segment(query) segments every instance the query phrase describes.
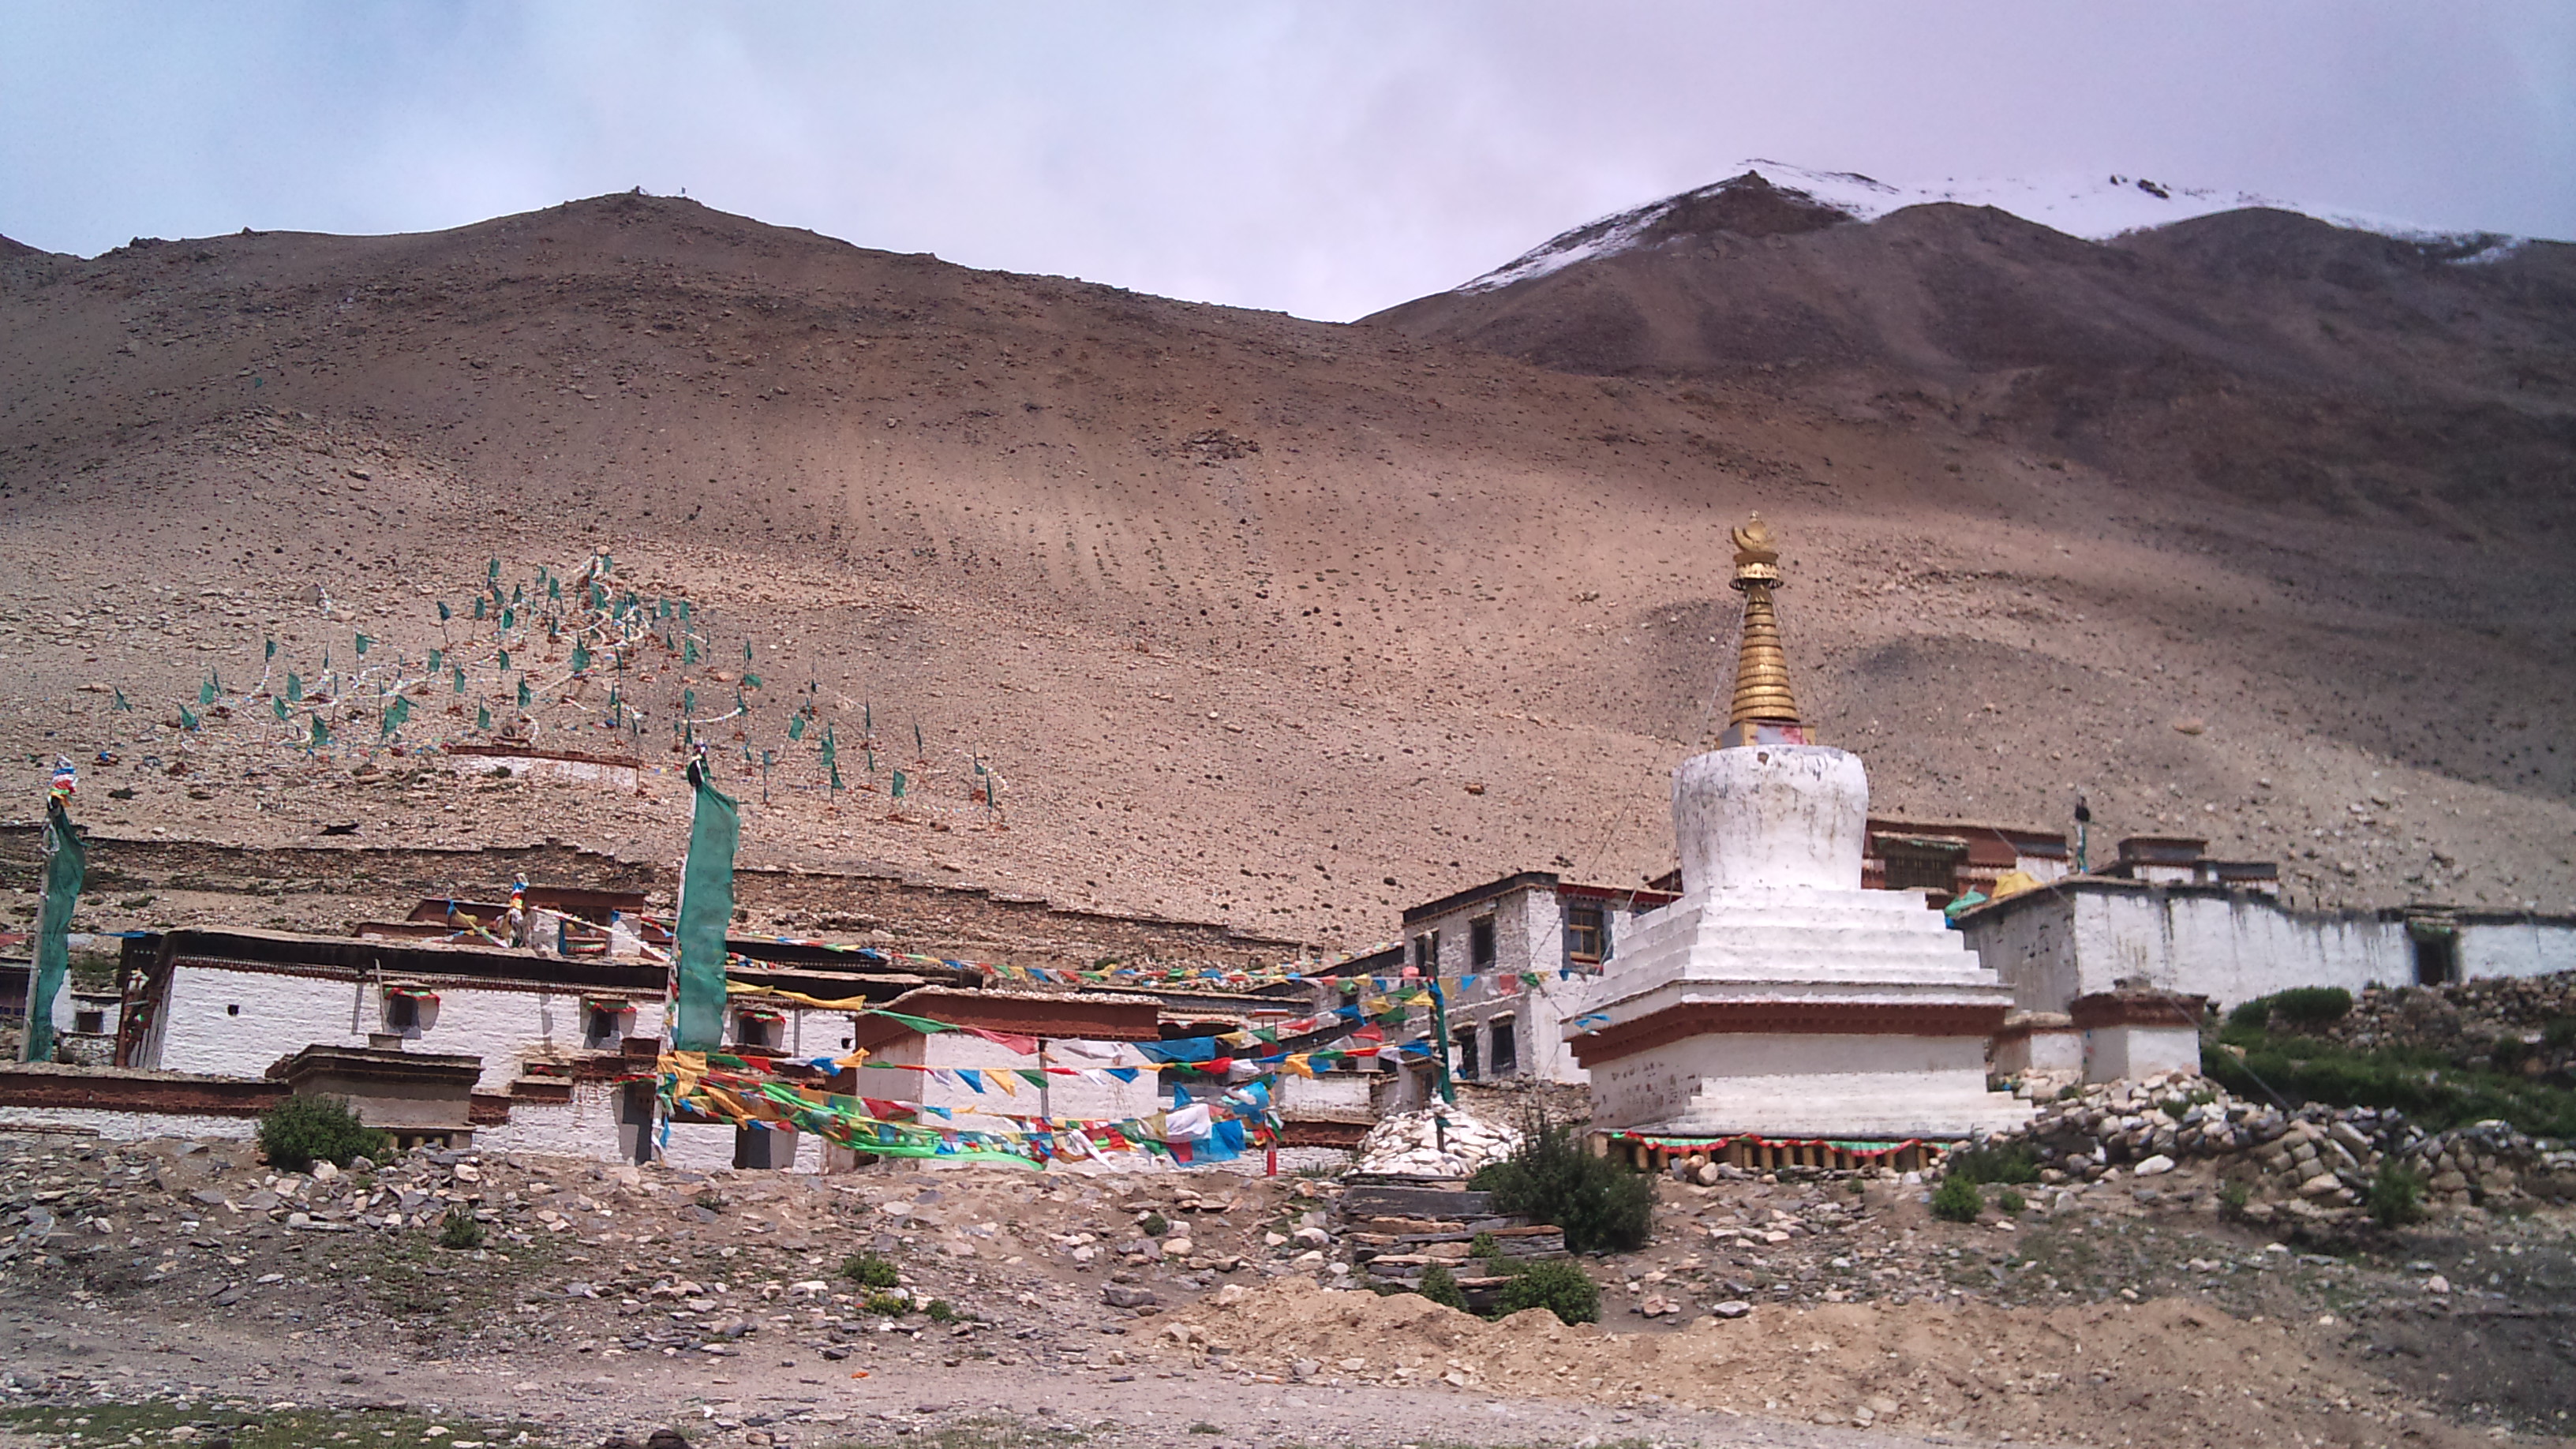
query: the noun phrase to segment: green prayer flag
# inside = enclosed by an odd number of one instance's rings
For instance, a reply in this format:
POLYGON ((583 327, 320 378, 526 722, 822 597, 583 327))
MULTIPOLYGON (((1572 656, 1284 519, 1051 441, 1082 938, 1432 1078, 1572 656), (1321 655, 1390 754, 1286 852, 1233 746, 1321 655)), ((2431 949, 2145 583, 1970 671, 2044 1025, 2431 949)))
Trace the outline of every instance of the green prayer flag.
POLYGON ((179 712, 184 730, 193 731, 198 730, 200 723, 199 717, 192 713, 183 702, 179 707, 179 712))
POLYGON ((428 672, 433 673, 443 672, 443 651, 438 649, 432 649, 429 653, 426 667, 428 672))
POLYGON ((551 600, 560 600, 562 596, 560 581, 555 579, 548 579, 548 595, 551 600))
POLYGON ((693 638, 684 639, 684 664, 694 664, 698 662, 700 657, 697 645, 693 638))
POLYGON ((380 734, 388 739, 403 726, 409 717, 410 707, 408 699, 398 697, 384 715, 380 734))
POLYGON ((300 702, 304 696, 304 688, 299 676, 290 670, 286 685, 286 700, 291 703, 300 702))
POLYGON ((491 719, 488 707, 478 704, 476 719, 476 729, 488 732, 491 728, 491 719))
POLYGON ((519 681, 517 693, 517 703, 523 709, 529 707, 532 701, 532 692, 526 679, 523 674, 519 681))
POLYGON ((285 701, 272 697, 272 712, 275 718, 282 722, 289 720, 289 713, 285 701))
POLYGON ((322 716, 317 712, 310 717, 311 730, 308 748, 319 749, 328 745, 330 736, 322 716))
POLYGON ((21 1060, 50 1063, 54 1055, 53 1009, 68 972, 68 927, 85 879, 85 849, 59 797, 49 799, 41 843, 46 860, 42 901, 38 919, 21 1060))
POLYGON ((801 714, 792 718, 788 727, 788 738, 792 741, 800 741, 805 733, 805 718, 801 714))
POLYGON ((466 680, 465 673, 461 666, 456 666, 453 672, 453 692, 460 695, 464 693, 466 688, 466 680))
POLYGON ((479 595, 475 598, 472 618, 479 621, 486 617, 486 607, 484 598, 479 595))
POLYGON ((264 645, 264 660, 273 660, 277 651, 275 642, 273 638, 267 638, 264 645))
POLYGON ((758 674, 746 673, 743 677, 743 683, 747 688, 757 689, 762 687, 762 679, 758 674))
POLYGON ((439 621, 446 624, 452 617, 451 607, 444 601, 438 601, 437 606, 439 621))
POLYGON ((211 680, 201 683, 198 702, 202 705, 212 705, 215 701, 217 694, 215 684, 211 680))
POLYGON ((354 636, 355 651, 360 657, 364 657, 373 643, 370 637, 361 633, 354 636))
POLYGON ((487 566, 487 580, 496 584, 500 570, 500 561, 495 557, 490 560, 487 566))
POLYGON ((129 701, 123 694, 120 687, 115 690, 112 711, 131 711, 132 707, 129 701))
POLYGON ((906 792, 907 784, 907 778, 904 772, 900 770, 895 770, 892 775, 890 785, 890 797, 896 799, 903 798, 906 792))
POLYGON ((923 741, 923 735, 920 727, 916 721, 913 725, 913 731, 916 741, 917 756, 926 755, 926 746, 923 741))
POLYGON ((591 656, 584 642, 576 641, 571 658, 572 669, 577 672, 587 672, 591 666, 591 656))
POLYGON ((712 787, 702 762, 692 762, 687 775, 694 792, 693 818, 674 935, 678 961, 678 995, 673 1045, 681 1051, 707 1051, 721 1044, 726 993, 726 932, 733 913, 733 872, 739 832, 737 803, 712 787))
POLYGON ((747 664, 753 660, 753 647, 750 641, 745 640, 743 647, 743 656, 747 664))
POLYGON ((511 668, 510 656, 507 649, 498 651, 497 667, 505 672, 511 668))
POLYGON ((500 618, 501 626, 504 630, 514 629, 516 625, 516 609, 505 605, 502 610, 500 618))
POLYGON ((694 718, 697 706, 693 688, 684 690, 682 706, 682 712, 684 716, 694 718))

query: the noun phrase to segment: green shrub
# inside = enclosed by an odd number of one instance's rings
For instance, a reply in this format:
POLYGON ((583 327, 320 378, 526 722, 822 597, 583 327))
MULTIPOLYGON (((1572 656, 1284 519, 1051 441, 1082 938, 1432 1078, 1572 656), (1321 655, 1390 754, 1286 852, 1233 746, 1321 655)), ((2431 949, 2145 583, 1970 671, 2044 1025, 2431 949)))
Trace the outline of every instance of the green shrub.
POLYGON ((1504 1255, 1500 1243, 1491 1232, 1479 1232, 1474 1235, 1469 1246, 1469 1256, 1473 1259, 1500 1260, 1504 1255))
POLYGON ((864 1311, 888 1317, 898 1317, 908 1311, 910 1306, 908 1300, 899 1294, 888 1291, 871 1291, 865 1297, 861 1305, 864 1311))
POLYGON ((2369 1187, 2366 1198, 2367 1209, 2374 1220, 2385 1228, 2395 1228, 2419 1221, 2426 1215, 2422 1202, 2425 1179, 2394 1156, 2383 1156, 2369 1187))
POLYGON ((1976 1183, 1965 1176, 1948 1175, 1931 1197, 1930 1208, 1935 1216, 1948 1221, 1967 1223, 1975 1222, 1983 1210, 1983 1200, 1976 1183))
POLYGON ((2548 1022, 2543 1033, 2545 1044, 2553 1048, 2563 1049, 2576 1045, 2576 1017, 2559 1017, 2548 1022))
POLYGON ((898 1285, 900 1275, 897 1267, 888 1260, 872 1252, 863 1252, 847 1256, 839 1269, 841 1275, 865 1289, 890 1289, 898 1285))
POLYGON ((2009 1215, 2018 1215, 2027 1209, 2027 1201, 2019 1191, 2008 1186, 1999 1193, 1996 1205, 2003 1212, 2009 1215))
POLYGON ((944 1299, 934 1299, 925 1308, 925 1314, 932 1322, 944 1325, 958 1322, 961 1316, 950 1302, 944 1299))
POLYGON ((1139 1229, 1145 1236, 1160 1239, 1170 1232, 1170 1224, 1164 1216, 1157 1212, 1149 1212, 1139 1220, 1139 1229))
POLYGON ((1971 1183, 2031 1184, 2039 1180, 2040 1166, 2036 1148, 2026 1141, 1991 1146, 1953 1149, 1944 1157, 1943 1166, 1946 1175, 1953 1178, 1963 1178, 1971 1183))
POLYGON ((2228 1026, 2245 1030, 2268 1030, 2275 1022, 2287 1026, 2315 1026, 2334 1022, 2349 1014, 2353 1003, 2349 991, 2339 987, 2309 987, 2292 989, 2240 1003, 2227 1017, 2228 1026))
POLYGON ((391 1152, 391 1139, 384 1133, 364 1126, 345 1101, 333 1097, 291 1095, 278 1101, 258 1118, 257 1140, 271 1167, 282 1171, 303 1172, 318 1160, 344 1167, 355 1157, 383 1158, 391 1152))
POLYGON ((437 1244, 442 1248, 453 1250, 469 1250, 482 1247, 486 1239, 486 1230, 468 1209, 460 1206, 449 1210, 442 1222, 437 1244))
POLYGON ((1522 1144, 1506 1159, 1486 1166, 1471 1179, 1471 1188, 1492 1193, 1494 1211, 1555 1225, 1563 1231, 1569 1252, 1633 1251, 1644 1246, 1651 1232, 1653 1188, 1649 1179, 1608 1158, 1593 1156, 1575 1137, 1570 1128, 1552 1123, 1542 1114, 1534 1114, 1524 1123, 1522 1144))
POLYGON ((2218 1193, 2222 1216, 2231 1221, 2241 1219, 2251 1199, 2251 1188, 2243 1181, 2226 1181, 2219 1184, 2218 1193))
POLYGON ((1600 1290, 1578 1264, 1565 1260, 1542 1260, 1523 1265, 1502 1289, 1496 1310, 1499 1317, 1536 1307, 1548 1308, 1564 1324, 1598 1322, 1600 1317, 1600 1290))
POLYGON ((1443 1264, 1433 1263, 1425 1268, 1416 1291, 1427 1300, 1462 1312, 1467 1310, 1466 1300, 1452 1273, 1443 1264))

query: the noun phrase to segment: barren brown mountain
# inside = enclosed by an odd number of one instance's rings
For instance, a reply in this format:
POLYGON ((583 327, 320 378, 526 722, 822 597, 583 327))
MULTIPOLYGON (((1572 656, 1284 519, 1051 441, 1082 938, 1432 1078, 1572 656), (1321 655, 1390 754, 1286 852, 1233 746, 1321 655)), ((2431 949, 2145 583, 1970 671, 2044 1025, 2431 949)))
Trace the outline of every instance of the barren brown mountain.
MULTIPOLYGON (((79 811, 101 833, 296 841, 345 823, 367 843, 568 840, 667 861, 686 829, 676 770, 632 798, 417 775, 418 744, 475 732, 431 690, 393 759, 353 700, 318 755, 262 733, 241 692, 266 669, 348 667, 356 633, 417 660, 499 561, 507 578, 614 554, 621 587, 693 600, 718 634, 714 656, 663 679, 724 698, 757 671, 746 734, 717 753, 746 810, 746 859, 822 867, 871 862, 1084 904, 1172 912, 1343 945, 1393 934, 1395 907, 1516 868, 1630 882, 1669 866, 1665 772, 1707 735, 1729 655, 1726 528, 1758 508, 1786 539, 1783 615, 1804 704, 1826 737, 1864 753, 1881 812, 2061 827, 2081 791, 2102 833, 2204 834, 2222 856, 2278 859, 2304 902, 2576 901, 2568 249, 2536 245, 2471 267, 2417 248, 2263 213, 2222 216, 2103 246, 1956 207, 1834 224, 1773 196, 1513 290, 1428 299, 1360 326, 1314 323, 896 256, 643 195, 606 197, 428 236, 251 235, 131 245, 97 258, 0 254, 0 552, 14 585, 0 622, 1 725, 29 816, 55 752, 88 762, 79 811), (863 714, 912 793, 827 792, 783 701, 811 685, 857 786, 863 714), (1002 810, 967 803, 973 758, 1003 775, 1002 810), (779 759, 768 803, 735 745, 779 759), (226 713, 185 727, 212 672, 226 713)), ((551 743, 596 737, 596 699, 535 708, 551 743)), ((101 897, 85 924, 154 918, 101 897)))

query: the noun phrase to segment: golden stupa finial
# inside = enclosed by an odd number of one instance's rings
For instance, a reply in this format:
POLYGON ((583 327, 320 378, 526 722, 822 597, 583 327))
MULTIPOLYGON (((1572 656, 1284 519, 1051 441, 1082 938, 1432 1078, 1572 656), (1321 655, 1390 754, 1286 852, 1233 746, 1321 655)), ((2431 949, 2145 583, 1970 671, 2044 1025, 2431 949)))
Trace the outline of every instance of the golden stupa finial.
POLYGON ((1784 583, 1775 535, 1758 513, 1733 531, 1735 573, 1730 585, 1745 597, 1742 634, 1728 726, 1717 741, 1722 748, 1759 743, 1809 743, 1792 692, 1771 591, 1784 583))

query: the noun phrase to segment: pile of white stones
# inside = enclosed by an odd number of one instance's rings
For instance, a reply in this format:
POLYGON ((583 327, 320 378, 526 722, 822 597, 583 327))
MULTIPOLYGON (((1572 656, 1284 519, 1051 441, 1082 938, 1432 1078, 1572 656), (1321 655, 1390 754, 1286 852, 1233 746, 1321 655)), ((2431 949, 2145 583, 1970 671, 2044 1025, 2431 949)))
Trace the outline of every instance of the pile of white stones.
POLYGON ((2576 1192, 2576 1153, 2565 1144, 2533 1139, 2498 1121, 2427 1133, 2393 1109, 2335 1108, 2314 1104, 2288 1109, 2234 1098, 2213 1081, 2178 1073, 2089 1086, 2041 1103, 2039 1113, 2027 1126, 1999 1141, 2025 1140, 2037 1147, 2044 1182, 2099 1179, 2111 1167, 2126 1166, 2137 1177, 2152 1177, 2193 1159, 2214 1161, 2225 1176, 2321 1205, 2356 1204, 2363 1199, 2382 1158, 2393 1153, 2422 1176, 2436 1200, 2474 1204, 2523 1194, 2562 1198, 2576 1192))
POLYGON ((1505 1158, 1520 1145, 1521 1134, 1514 1129, 1487 1122, 1455 1105, 1441 1105, 1383 1118, 1359 1144, 1352 1170, 1366 1174, 1464 1178, 1488 1163, 1505 1158))

